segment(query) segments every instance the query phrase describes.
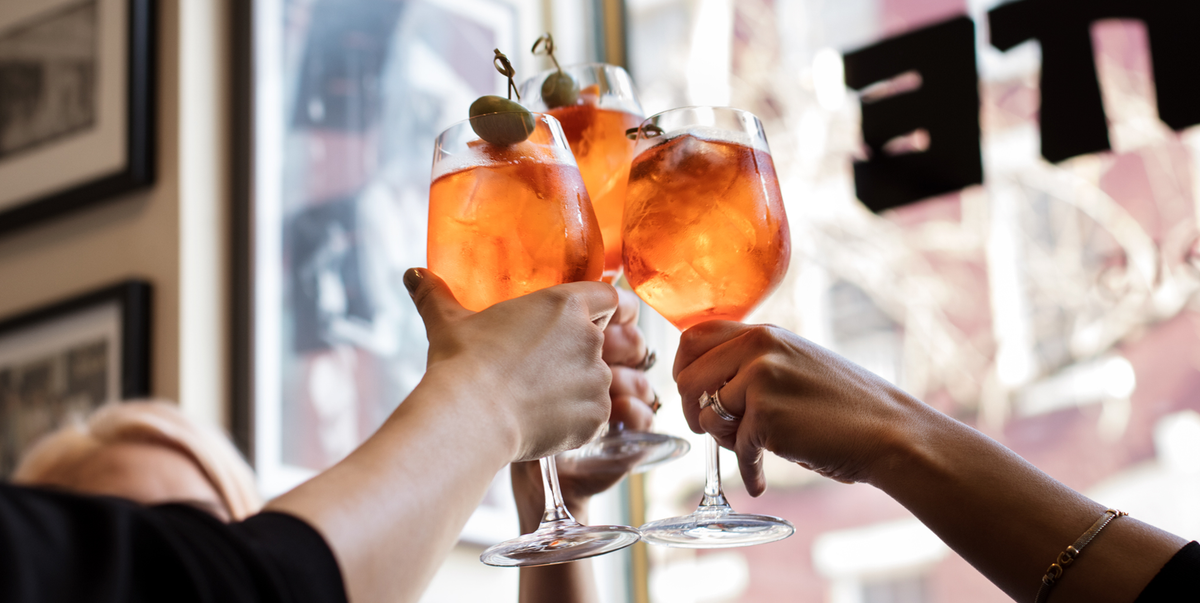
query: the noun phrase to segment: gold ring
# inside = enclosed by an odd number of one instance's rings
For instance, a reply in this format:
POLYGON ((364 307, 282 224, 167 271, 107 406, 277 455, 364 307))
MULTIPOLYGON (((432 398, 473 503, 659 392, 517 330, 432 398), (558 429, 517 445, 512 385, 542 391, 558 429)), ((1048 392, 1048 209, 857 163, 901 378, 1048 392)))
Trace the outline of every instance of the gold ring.
POLYGON ((655 365, 657 360, 656 352, 648 347, 647 352, 644 358, 634 366, 632 368, 643 371, 643 372, 647 371, 655 365))

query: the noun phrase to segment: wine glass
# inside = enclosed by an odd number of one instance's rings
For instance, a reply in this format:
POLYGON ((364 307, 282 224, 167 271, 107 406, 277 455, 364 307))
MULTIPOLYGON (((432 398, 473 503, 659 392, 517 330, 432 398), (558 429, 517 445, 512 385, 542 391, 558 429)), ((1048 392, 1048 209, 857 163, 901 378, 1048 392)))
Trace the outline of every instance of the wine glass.
MULTIPOLYGON (((599 279, 604 268, 600 233, 584 184, 559 124, 553 117, 544 114, 497 113, 478 116, 451 126, 436 139, 429 207, 428 266, 446 281, 458 300, 468 309, 478 311, 496 303, 561 283, 599 279), (511 142, 513 129, 529 138, 511 144, 493 144, 482 139, 475 132, 499 132, 511 142)), ((527 566, 559 563, 609 552, 631 545, 640 538, 637 529, 624 526, 582 526, 569 514, 559 490, 554 457, 540 458, 546 506, 538 531, 492 546, 481 555, 481 562, 498 566, 527 566)))
MULTIPOLYGON (((519 89, 524 106, 553 115, 561 124, 593 204, 603 239, 605 260, 603 280, 612 284, 619 278, 621 269, 621 228, 629 171, 636 144, 624 135, 628 129, 636 127, 643 121, 643 113, 630 76, 620 66, 593 63, 575 65, 547 70, 525 81, 519 89), (568 84, 552 86, 565 80, 568 84), (565 85, 574 87, 564 92, 565 85)), ((580 463, 601 466, 636 459, 633 472, 640 473, 654 466, 680 457, 690 449, 689 441, 671 435, 625 429, 622 424, 611 425, 607 432, 581 448, 565 453, 580 463)))
POLYGON ((621 270, 621 221, 630 166, 635 144, 624 136, 627 129, 639 126, 644 117, 629 74, 619 66, 594 63, 575 65, 547 70, 525 81, 519 88, 522 104, 534 111, 542 111, 555 117, 560 123, 582 175, 600 225, 605 251, 604 281, 614 283, 621 270), (543 97, 543 88, 549 78, 560 78, 559 73, 565 73, 577 88, 577 92, 564 94, 547 89, 548 95, 543 97))
MULTIPOLYGON (((780 284, 790 260, 790 233, 772 160, 760 121, 749 112, 723 107, 687 107, 660 113, 645 120, 636 131, 637 153, 632 164, 623 224, 623 258, 628 281, 639 296, 680 330, 713 319, 740 321, 780 284)), ((766 543, 789 537, 795 529, 788 521, 771 516, 735 513, 721 490, 717 444, 711 436, 706 439, 706 481, 702 500, 693 514, 653 521, 640 528, 647 543, 686 548, 721 548, 766 543)))

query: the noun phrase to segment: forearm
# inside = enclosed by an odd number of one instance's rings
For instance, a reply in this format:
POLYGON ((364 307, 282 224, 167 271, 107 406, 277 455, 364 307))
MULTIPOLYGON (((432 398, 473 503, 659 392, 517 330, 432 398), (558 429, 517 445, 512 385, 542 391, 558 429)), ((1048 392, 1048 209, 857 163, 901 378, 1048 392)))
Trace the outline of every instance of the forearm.
POLYGON ((441 375, 429 374, 371 439, 335 467, 268 504, 268 509, 291 513, 309 522, 325 537, 339 561, 351 602, 364 603, 379 601, 416 601, 456 539, 460 530, 482 498, 493 476, 514 453, 515 444, 491 423, 479 417, 488 402, 470 390, 441 375))
POLYGON ((586 559, 555 565, 521 568, 519 603, 593 603, 598 601, 594 574, 591 559, 586 559))
MULTIPOLYGON (((519 603, 597 603, 598 599, 591 559, 552 565, 520 568, 519 603)), ((518 505, 521 534, 527 534, 536 530, 541 519, 542 495, 518 505)), ((580 500, 569 499, 564 501, 572 515, 582 524, 588 524, 588 499, 580 500)))
MULTIPOLYGON (((905 506, 960 555, 1017 601, 1033 601, 1048 566, 1102 514, 1106 507, 1061 484, 988 437, 898 392, 899 403, 909 409, 909 416, 892 430, 893 453, 872 474, 869 480, 905 506)), ((1070 566, 1054 589, 1050 601, 1098 601, 1131 602, 1185 541, 1129 516, 1113 520, 1070 566)))

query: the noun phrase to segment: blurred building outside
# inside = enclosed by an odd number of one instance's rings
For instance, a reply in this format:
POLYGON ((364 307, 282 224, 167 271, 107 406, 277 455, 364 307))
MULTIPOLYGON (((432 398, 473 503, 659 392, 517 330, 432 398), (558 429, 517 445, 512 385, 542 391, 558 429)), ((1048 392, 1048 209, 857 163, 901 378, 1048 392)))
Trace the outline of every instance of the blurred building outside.
MULTIPOLYGON (((627 0, 628 65, 648 114, 687 104, 731 105, 756 113, 764 121, 791 221, 794 257, 785 283, 749 320, 775 323, 823 344, 996 439, 1073 488, 1188 538, 1199 538, 1200 468, 1200 257, 1197 203, 1200 193, 1200 128, 1175 134, 1158 119, 1146 28, 1135 21, 1098 21, 1091 33, 1113 150, 1050 164, 1040 157, 1038 124, 1040 51, 1035 41, 1001 53, 987 41, 986 14, 996 0, 627 0), (863 95, 846 90, 842 57, 848 52, 964 14, 976 21, 984 184, 876 215, 856 200, 853 163, 865 158, 860 125, 862 104, 921 85, 908 76, 863 95)), ((540 66, 524 52, 548 22, 568 62, 591 60, 589 3, 502 1, 278 0, 278 6, 281 223, 272 224, 281 250, 277 263, 263 266, 279 273, 279 424, 271 442, 281 464, 308 471, 330 465, 368 435, 415 384, 424 369, 424 330, 398 279, 405 267, 423 264, 431 141, 480 94, 497 93, 504 85, 488 63, 492 47, 503 47, 528 76, 540 66)), ((656 603, 772 602, 889 603, 1009 600, 894 502, 870 486, 836 484, 774 458, 768 459, 769 491, 757 500, 746 496, 729 453, 723 459, 726 492, 737 510, 782 516, 796 523, 796 536, 772 545, 719 551, 649 548, 649 599, 656 603)), ((476 536, 457 547, 424 601, 452 601, 515 592, 516 572, 483 567, 477 560, 482 541, 516 533, 503 473, 470 528, 476 536)), ((648 519, 690 512, 703 484, 703 459, 693 454, 647 473, 648 519)), ((667 361, 650 373, 664 402, 655 429, 702 441, 684 423, 667 361)), ((606 601, 627 601, 630 557, 616 554, 597 560, 606 601)), ((679 334, 647 307, 642 326, 662 358, 672 357, 679 334)), ((913 153, 939 143, 919 130, 888 145, 888 153, 913 153)), ((620 520, 620 500, 604 498, 592 519, 620 520)))
MULTIPOLYGON (((1189 538, 1200 537, 1195 513, 1200 455, 1192 438, 1200 434, 1200 321, 1197 314, 1196 213, 1200 164, 1197 129, 1177 134, 1158 121, 1145 26, 1133 20, 1094 23, 1091 36, 1114 150, 1051 164, 1040 157, 1037 118, 1041 56, 1036 42, 1001 53, 987 42, 986 12, 1001 2, 951 0, 659 1, 630 1, 631 68, 649 114, 681 104, 728 104, 752 111, 764 121, 783 189, 793 233, 793 263, 785 284, 748 321, 776 323, 825 345, 1001 442, 1073 488, 1189 538), (858 98, 843 85, 842 54, 965 13, 976 19, 985 184, 874 216, 856 200, 851 163, 863 157, 858 98)), ((769 491, 757 500, 743 493, 731 454, 724 458, 726 491, 736 509, 791 518, 797 535, 772 545, 722 551, 685 551, 651 547, 653 602, 822 601, 841 603, 1000 601, 1009 600, 893 501, 869 486, 835 484, 776 459, 767 468, 769 491)), ((689 458, 649 474, 650 518, 689 510, 699 495, 703 465, 689 458)), ((672 349, 676 337, 667 325, 651 329, 661 349, 672 349)), ((686 424, 663 413, 658 429, 688 434, 686 424)), ((675 393, 668 368, 656 373, 658 391, 675 393)), ((913 144, 900 144, 897 152, 921 152, 920 136, 913 144)))

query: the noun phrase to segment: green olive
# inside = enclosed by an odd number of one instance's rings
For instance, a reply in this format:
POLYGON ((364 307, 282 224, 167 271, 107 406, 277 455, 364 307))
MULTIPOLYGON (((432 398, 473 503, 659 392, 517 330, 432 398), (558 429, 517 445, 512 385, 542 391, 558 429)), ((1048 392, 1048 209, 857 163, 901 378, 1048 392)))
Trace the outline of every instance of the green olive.
POLYGON ((579 86, 573 77, 563 71, 556 71, 548 76, 542 85, 541 90, 542 100, 548 108, 553 108, 574 105, 579 97, 579 86))
POLYGON ((534 131, 534 117, 530 111, 516 102, 499 96, 488 95, 481 97, 472 103, 469 111, 472 128, 483 140, 495 145, 510 145, 525 141, 534 131))

